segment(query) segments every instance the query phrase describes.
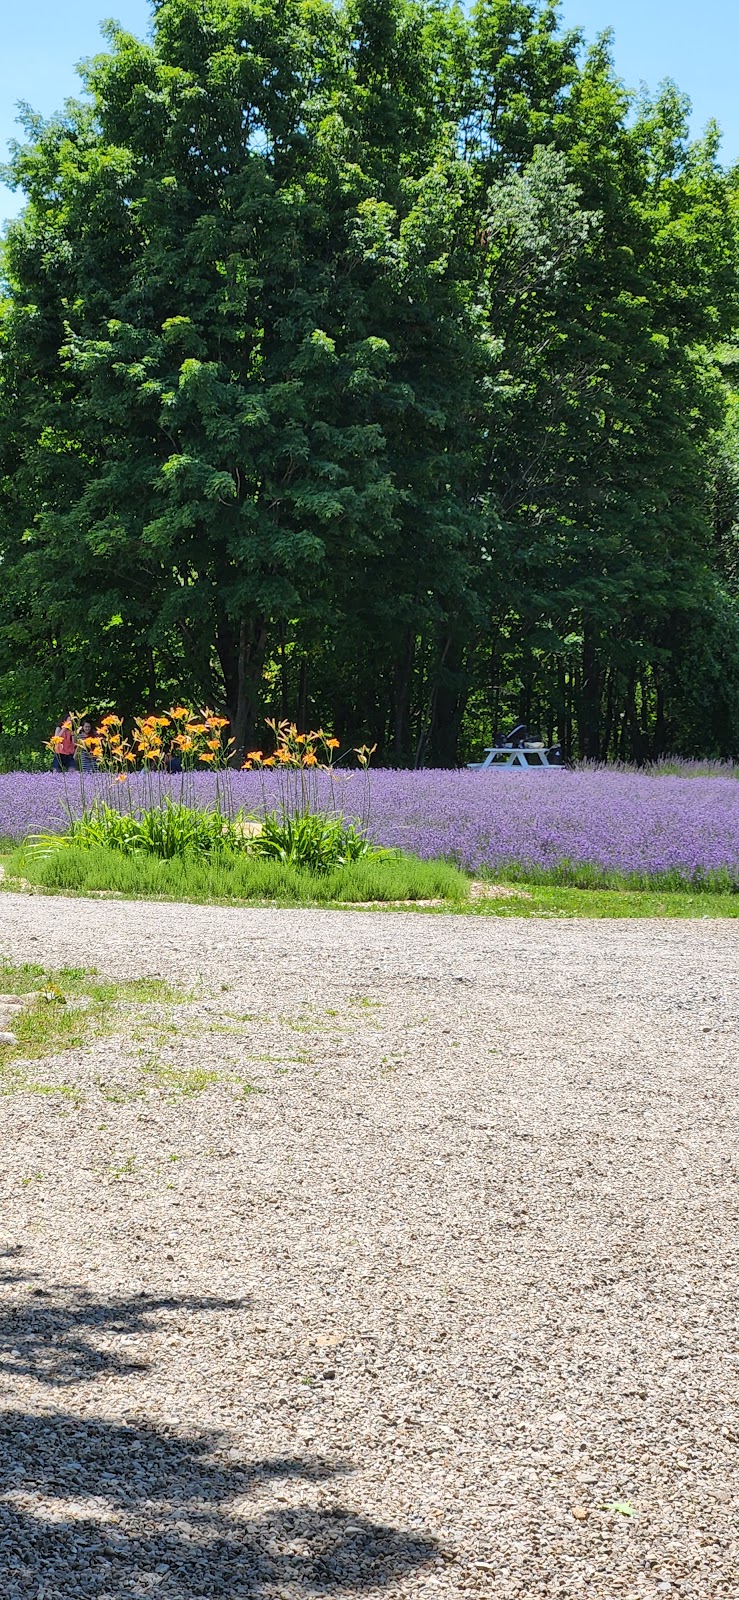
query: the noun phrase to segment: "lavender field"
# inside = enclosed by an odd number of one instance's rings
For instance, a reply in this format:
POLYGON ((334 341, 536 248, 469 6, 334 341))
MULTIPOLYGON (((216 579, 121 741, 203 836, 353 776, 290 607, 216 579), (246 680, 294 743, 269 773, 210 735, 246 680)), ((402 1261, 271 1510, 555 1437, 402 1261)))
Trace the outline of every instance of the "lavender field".
MULTIPOLYGON (((567 863, 590 871, 693 881, 716 873, 739 883, 739 785, 733 778, 688 778, 610 771, 481 773, 438 771, 404 772, 378 769, 366 778, 360 773, 343 774, 334 781, 334 801, 347 816, 369 821, 370 834, 380 843, 409 850, 424 858, 447 857, 474 873, 510 869, 540 875, 567 863)), ((52 774, 0 774, 0 837, 22 841, 28 834, 65 829, 67 803, 78 812, 82 802, 78 775, 66 780, 52 774)), ((259 814, 264 802, 277 803, 277 777, 253 772, 221 775, 230 808, 259 814)), ((141 779, 134 777, 128 785, 111 785, 103 778, 84 778, 87 803, 96 792, 128 804, 143 798, 141 779)), ((214 775, 199 773, 185 779, 188 797, 203 806, 214 803, 214 775)), ((165 790, 179 797, 182 779, 159 780, 165 790)))

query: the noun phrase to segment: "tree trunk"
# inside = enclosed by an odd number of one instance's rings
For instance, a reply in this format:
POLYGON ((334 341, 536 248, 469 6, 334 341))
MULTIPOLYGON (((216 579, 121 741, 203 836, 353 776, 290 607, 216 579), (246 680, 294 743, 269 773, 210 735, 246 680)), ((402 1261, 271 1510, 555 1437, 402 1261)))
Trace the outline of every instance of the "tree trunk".
POLYGON ((600 750, 600 757, 603 762, 607 760, 613 731, 615 712, 615 673, 613 668, 609 666, 606 670, 606 700, 605 719, 600 750))
POLYGON ((394 758, 396 766, 406 766, 409 756, 410 733, 409 728, 409 706, 415 645, 415 636, 412 630, 408 630, 402 650, 396 661, 393 686, 393 742, 394 758))
POLYGON ((558 682, 558 700, 557 729, 558 741, 561 747, 564 759, 570 761, 572 753, 571 707, 570 684, 571 680, 564 661, 561 657, 558 662, 557 674, 558 682))
POLYGON ((443 651, 433 696, 429 738, 430 758, 433 765, 445 768, 452 768, 457 765, 460 728, 469 695, 469 675, 464 642, 460 639, 448 638, 443 651))
POLYGON ((500 666, 498 656, 498 645, 500 629, 496 629, 491 645, 490 660, 490 668, 491 738, 496 739, 499 730, 500 712, 500 694, 501 690, 500 677, 500 666))
POLYGON ((656 685, 656 707, 653 750, 653 755, 656 760, 666 754, 666 717, 664 687, 658 679, 656 685))
POLYGON ((638 765, 643 764, 646 752, 644 737, 639 722, 636 701, 636 677, 633 672, 629 677, 625 705, 626 715, 625 719, 630 731, 631 741, 631 754, 638 765))
POLYGON ((307 660, 304 655, 300 662, 298 684, 296 716, 297 726, 300 732, 306 731, 307 719, 307 660))
POLYGON ((288 715, 288 683, 286 649, 285 631, 283 626, 280 641, 280 717, 283 721, 288 715))
POLYGON ((263 617, 240 621, 237 635, 227 622, 220 621, 217 631, 216 646, 226 688, 226 710, 231 726, 231 734, 235 743, 235 757, 241 764, 247 746, 256 736, 262 689, 262 678, 267 641, 267 623, 263 617))
POLYGON ((593 626, 587 622, 584 627, 582 658, 582 677, 579 718, 579 740, 581 755, 587 759, 598 759, 600 751, 600 677, 597 655, 597 638, 593 626))

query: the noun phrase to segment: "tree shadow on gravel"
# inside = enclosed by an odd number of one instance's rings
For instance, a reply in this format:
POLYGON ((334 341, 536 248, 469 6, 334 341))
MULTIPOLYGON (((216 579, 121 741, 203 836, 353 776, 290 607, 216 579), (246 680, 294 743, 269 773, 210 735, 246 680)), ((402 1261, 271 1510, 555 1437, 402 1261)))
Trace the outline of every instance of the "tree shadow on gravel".
POLYGON ((48 1385, 64 1387, 109 1375, 125 1375, 148 1370, 150 1363, 120 1349, 99 1349, 93 1341, 103 1335, 117 1335, 123 1338, 155 1332, 156 1320, 169 1313, 243 1311, 249 1302, 218 1298, 137 1296, 133 1298, 97 1299, 85 1291, 51 1291, 35 1286, 22 1306, 0 1308, 0 1374, 28 1376, 48 1385))
MULTIPOLYGON (((290 1502, 290 1486, 325 1483, 346 1474, 347 1464, 303 1456, 235 1460, 218 1433, 173 1433, 136 1418, 120 1423, 58 1410, 35 1414, 16 1410, 0 1413, 0 1600, 143 1600, 154 1595, 171 1600, 247 1600, 300 1600, 313 1594, 350 1594, 393 1586, 401 1577, 442 1558, 433 1541, 374 1523, 335 1504, 328 1510, 290 1502)), ((148 1363, 120 1348, 98 1348, 96 1341, 150 1334, 177 1323, 179 1313, 243 1312, 249 1301, 191 1297, 96 1298, 83 1290, 44 1289, 24 1274, 24 1303, 0 1309, 0 1374, 29 1377, 47 1391, 148 1370, 148 1363)))
POLYGON ((0 1592, 5 1600, 72 1600, 85 1595, 112 1600, 155 1595, 173 1600, 208 1600, 213 1596, 294 1600, 317 1593, 355 1594, 370 1588, 389 1587, 418 1568, 441 1559, 435 1542, 353 1515, 339 1505, 321 1510, 287 1502, 262 1508, 248 1502, 273 1480, 318 1482, 334 1478, 344 1469, 320 1460, 296 1457, 237 1462, 218 1458, 217 1436, 174 1437, 145 1425, 122 1425, 53 1412, 42 1417, 7 1412, 0 1422, 0 1592))

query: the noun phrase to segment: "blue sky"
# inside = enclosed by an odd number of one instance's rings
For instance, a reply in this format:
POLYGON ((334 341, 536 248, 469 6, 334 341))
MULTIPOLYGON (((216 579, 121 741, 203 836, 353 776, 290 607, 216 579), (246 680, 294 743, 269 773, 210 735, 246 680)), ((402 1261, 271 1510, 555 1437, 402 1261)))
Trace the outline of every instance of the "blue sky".
MULTIPOLYGON (((608 27, 614 30, 616 65, 621 76, 634 88, 643 82, 653 89, 665 77, 671 77, 690 95, 694 109, 694 131, 699 132, 712 115, 724 129, 723 157, 728 161, 739 159, 739 97, 736 90, 739 65, 739 4, 732 0, 638 0, 563 0, 562 14, 568 25, 581 26, 590 39, 608 27)), ((111 13, 134 32, 144 33, 150 11, 146 0, 25 0, 10 0, 3 22, 3 40, 0 58, 0 160, 5 158, 8 140, 15 135, 15 104, 22 99, 47 116, 78 88, 74 63, 100 48, 99 19, 111 13)), ((0 186, 0 220, 17 212, 20 198, 0 186)))

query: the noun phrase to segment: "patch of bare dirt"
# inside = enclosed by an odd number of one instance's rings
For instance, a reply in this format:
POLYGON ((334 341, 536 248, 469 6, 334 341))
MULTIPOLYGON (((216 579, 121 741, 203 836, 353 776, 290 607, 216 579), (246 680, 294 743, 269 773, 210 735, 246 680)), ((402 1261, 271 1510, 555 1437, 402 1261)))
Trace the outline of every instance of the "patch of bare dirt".
POLYGON ((474 880, 470 888, 470 899, 475 900, 509 900, 514 899, 530 901, 533 897, 526 891, 515 888, 509 885, 488 882, 481 880, 474 880))

